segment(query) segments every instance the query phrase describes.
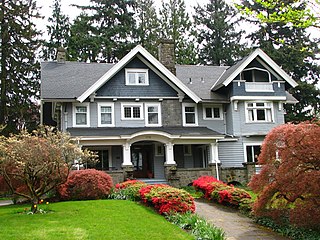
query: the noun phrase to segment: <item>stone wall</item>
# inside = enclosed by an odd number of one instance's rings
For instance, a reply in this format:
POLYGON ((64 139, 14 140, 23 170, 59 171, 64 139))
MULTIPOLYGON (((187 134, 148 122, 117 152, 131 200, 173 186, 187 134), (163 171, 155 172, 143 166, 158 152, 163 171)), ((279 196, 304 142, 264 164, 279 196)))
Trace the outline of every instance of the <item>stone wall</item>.
POLYGON ((162 114, 162 125, 165 126, 182 126, 182 120, 181 118, 182 114, 182 110, 181 103, 177 100, 164 100, 163 99, 161 109, 162 107, 162 112, 167 114, 162 114))
POLYGON ((111 176, 113 180, 113 184, 116 185, 114 184, 120 183, 124 181, 124 174, 122 170, 118 170, 120 171, 106 171, 106 173, 107 173, 111 176))
POLYGON ((169 171, 172 172, 167 175, 168 176, 167 181, 168 179, 169 184, 175 187, 179 187, 186 186, 191 183, 196 179, 204 175, 212 175, 212 173, 211 169, 207 168, 208 169, 198 168, 186 168, 188 169, 181 168, 177 168, 176 171, 169 171))
POLYGON ((220 177, 222 181, 227 183, 234 182, 238 182, 242 184, 242 185, 246 185, 249 181, 248 179, 247 168, 243 167, 233 167, 235 168, 229 167, 231 168, 222 168, 220 172, 220 177))

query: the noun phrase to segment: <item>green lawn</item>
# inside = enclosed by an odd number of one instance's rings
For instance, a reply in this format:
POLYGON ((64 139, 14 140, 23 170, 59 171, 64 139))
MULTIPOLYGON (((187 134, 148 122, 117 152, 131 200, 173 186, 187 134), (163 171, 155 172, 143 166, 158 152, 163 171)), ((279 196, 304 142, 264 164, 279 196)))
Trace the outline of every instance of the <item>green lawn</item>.
POLYGON ((150 240, 179 239, 193 239, 190 235, 165 220, 165 218, 154 212, 150 209, 131 201, 109 200, 97 200, 95 201, 85 201, 63 202, 49 204, 49 207, 52 212, 45 214, 28 215, 19 213, 29 206, 21 205, 4 206, 0 207, 0 239, 17 239, 21 240, 30 239, 42 239, 40 240, 53 239, 65 240, 72 239, 90 239, 125 240, 146 239, 150 240))

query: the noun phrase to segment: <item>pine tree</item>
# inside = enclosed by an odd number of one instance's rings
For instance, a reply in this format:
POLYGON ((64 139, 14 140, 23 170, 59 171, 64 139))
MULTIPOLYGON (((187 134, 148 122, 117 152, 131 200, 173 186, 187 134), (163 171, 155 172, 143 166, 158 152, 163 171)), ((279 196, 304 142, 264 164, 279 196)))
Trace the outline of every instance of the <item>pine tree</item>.
POLYGON ((46 60, 56 60, 57 48, 60 47, 66 48, 68 44, 67 39, 68 41, 69 35, 69 27, 70 29, 69 17, 63 14, 61 10, 61 0, 54 0, 52 7, 51 5, 52 11, 52 16, 48 18, 48 23, 49 21, 50 25, 47 25, 47 31, 50 38, 49 41, 48 41, 44 43, 43 54, 43 58, 46 60))
POLYGON ((197 61, 193 37, 192 32, 192 23, 190 19, 189 15, 186 10, 186 6, 184 0, 170 0, 166 3, 162 1, 162 9, 160 9, 160 15, 161 29, 162 33, 161 37, 164 38, 173 40, 175 51, 176 63, 181 64, 195 64, 197 61))
POLYGON ((206 6, 202 7, 198 4, 195 8, 195 13, 194 17, 197 28, 197 39, 199 46, 199 59, 202 64, 225 65, 233 65, 235 61, 241 56, 243 47, 240 43, 241 38, 244 33, 243 31, 235 31, 240 20, 237 16, 237 10, 226 4, 224 0, 211 0, 206 6))
POLYGON ((258 29, 248 36, 252 43, 261 48, 300 84, 298 87, 290 90, 293 95, 299 102, 297 105, 286 105, 287 114, 286 121, 292 121, 297 122, 311 119, 319 115, 320 95, 320 91, 316 85, 319 81, 320 72, 320 68, 315 62, 319 53, 319 40, 311 39, 310 34, 308 34, 304 26, 292 24, 286 20, 282 21, 275 20, 271 17, 282 13, 283 4, 290 5, 291 11, 303 12, 307 5, 307 1, 286 0, 285 2, 281 1, 275 1, 272 6, 267 7, 258 0, 253 1, 243 0, 241 5, 237 7, 244 10, 246 20, 258 26, 258 29), (265 16, 262 21, 258 16, 265 16), (264 19, 269 16, 268 21, 264 19), (311 95, 314 97, 306 97, 311 95))
POLYGON ((15 132, 22 128, 31 128, 35 126, 39 117, 38 108, 35 101, 39 93, 39 64, 35 58, 35 52, 39 47, 38 33, 35 29, 33 19, 39 16, 35 1, 31 0, 19 0, 13 1, 5 0, 1 0, 0 3, 1 12, 0 17, 0 27, 1 31, 0 42, 0 59, 1 63, 0 78, 1 85, 0 106, 0 125, 6 125, 5 131, 1 132, 7 134, 11 132, 15 132))
MULTIPOLYGON (((85 52, 90 54, 90 60, 100 62, 108 62, 110 63, 115 62, 122 58, 133 46, 134 29, 133 8, 135 3, 131 0, 90 0, 90 6, 76 6, 86 12, 80 17, 81 22, 75 22, 78 26, 73 28, 74 32, 76 30, 78 31, 71 33, 71 38, 77 35, 83 35, 87 37, 86 41, 91 41, 85 52), (85 21, 89 25, 83 29, 78 29, 79 24, 84 24, 85 21), (95 51, 99 50, 99 52, 95 51)), ((86 57, 80 56, 80 60, 86 57)))
POLYGON ((157 57, 157 49, 158 41, 160 37, 160 25, 156 10, 154 6, 154 0, 136 0, 136 16, 135 16, 137 24, 137 40, 139 44, 140 44, 154 56, 157 57))

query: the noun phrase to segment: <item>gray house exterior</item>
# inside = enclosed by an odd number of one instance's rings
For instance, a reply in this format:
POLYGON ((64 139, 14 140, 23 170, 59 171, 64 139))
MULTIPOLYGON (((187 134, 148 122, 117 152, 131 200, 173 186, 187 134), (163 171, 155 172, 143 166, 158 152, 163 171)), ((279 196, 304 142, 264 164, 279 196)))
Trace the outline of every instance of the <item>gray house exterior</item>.
POLYGON ((233 66, 195 66, 174 64, 172 46, 170 42, 162 42, 158 61, 141 46, 137 46, 116 64, 67 62, 60 58, 55 62, 43 62, 41 66, 41 83, 42 123, 56 126, 62 131, 66 131, 79 141, 81 146, 98 152, 101 161, 92 167, 106 171, 111 174, 115 182, 120 182, 128 178, 159 179, 164 180, 175 186, 187 185, 201 175, 213 175, 227 182, 235 181, 246 183, 257 170, 255 164, 264 137, 273 127, 284 123, 284 115, 283 104, 292 104, 295 100, 286 90, 298 84, 259 48, 233 66))

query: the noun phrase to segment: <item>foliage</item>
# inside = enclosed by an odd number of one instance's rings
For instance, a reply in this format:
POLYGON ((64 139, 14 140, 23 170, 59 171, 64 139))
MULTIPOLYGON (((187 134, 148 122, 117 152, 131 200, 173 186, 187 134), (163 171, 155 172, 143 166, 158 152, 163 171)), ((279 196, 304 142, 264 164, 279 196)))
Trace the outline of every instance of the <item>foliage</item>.
POLYGON ((143 187, 147 186, 147 184, 141 181, 137 180, 129 180, 122 183, 116 184, 116 187, 111 194, 110 198, 115 199, 125 199, 129 200, 136 201, 140 200, 140 195, 139 190, 143 187))
POLYGON ((183 214, 177 213, 166 215, 166 217, 169 221, 183 229, 186 230, 190 231, 193 236, 197 239, 207 239, 224 240, 225 238, 225 234, 222 229, 215 227, 208 223, 202 218, 197 215, 190 212, 187 212, 183 214))
POLYGON ((232 65, 242 56, 241 52, 243 47, 240 43, 241 38, 245 31, 237 31, 240 19, 237 16, 237 11, 230 5, 226 4, 224 0, 211 0, 208 4, 202 7, 199 3, 195 8, 195 13, 194 17, 197 34, 196 34, 199 47, 199 59, 202 64, 219 65, 232 65))
POLYGON ((9 133, 17 132, 23 128, 34 129, 39 121, 39 117, 38 106, 35 101, 38 97, 39 93, 40 64, 36 59, 35 53, 38 49, 39 45, 39 32, 35 30, 34 18, 39 18, 38 11, 35 0, 21 0, 17 1, 1 1, 0 6, 1 10, 0 19, 0 30, 1 28, 0 40, 0 125, 7 125, 1 134, 9 135, 9 133))
POLYGON ((128 201, 102 200, 87 201, 72 201, 53 203, 49 204, 51 212, 48 214, 31 215, 21 214, 27 206, 25 205, 18 205, 4 206, 0 207, 0 222, 6 224, 1 224, 0 233, 0 239, 12 240, 17 239, 31 240, 38 239, 44 239, 57 240, 66 239, 70 240, 83 239, 87 239, 98 240, 102 239, 133 240, 161 240, 165 239, 188 240, 195 239, 190 235, 183 231, 152 210, 134 202, 128 201))
POLYGON ((135 39, 133 11, 134 3, 132 0, 110 0, 112 1, 91 0, 88 6, 76 6, 84 11, 82 14, 75 22, 75 26, 71 28, 70 45, 69 45, 72 55, 71 59, 77 59, 82 61, 101 62, 105 62, 112 63, 118 61, 126 54, 128 50, 132 48, 132 38, 135 39), (77 39, 79 39, 79 34, 84 36, 80 45, 77 44, 77 39), (84 25, 84 29, 80 27, 84 25))
POLYGON ((205 195, 204 195, 207 199, 215 201, 221 204, 226 204, 231 205, 237 207, 241 207, 242 210, 250 211, 252 202, 250 194, 246 191, 242 189, 234 187, 235 186, 230 186, 222 182, 211 176, 202 176, 197 179, 193 181, 193 186, 197 189, 203 191, 205 195))
POLYGON ((33 213, 38 210, 34 207, 40 200, 42 196, 61 184, 65 182, 68 176, 69 170, 73 164, 75 159, 86 161, 94 156, 89 151, 83 151, 73 141, 68 134, 43 127, 31 134, 23 130, 20 134, 9 137, 1 137, 0 146, 0 172, 11 192, 16 195, 25 198, 31 202, 33 213))
POLYGON ((173 212, 178 212, 182 213, 190 211, 194 213, 195 207, 194 200, 192 196, 187 192, 181 189, 177 189, 167 185, 163 184, 156 184, 154 185, 149 185, 140 189, 140 196, 143 202, 147 203, 151 205, 161 214, 173 212))
POLYGON ((296 125, 292 124, 286 124, 275 128, 268 134, 263 143, 261 153, 259 157, 259 162, 263 167, 260 174, 254 176, 250 183, 250 187, 260 195, 254 205, 254 214, 259 217, 263 216, 270 217, 276 221, 284 223, 288 219, 291 224, 307 228, 320 229, 320 156, 320 144, 319 146, 320 127, 319 122, 305 122, 296 125))
POLYGON ((195 47, 193 43, 192 28, 192 23, 190 19, 189 15, 186 10, 186 6, 184 0, 170 0, 167 2, 162 1, 162 7, 160 10, 160 16, 161 30, 162 32, 161 37, 163 38, 172 40, 174 44, 175 60, 177 64, 194 64, 197 62, 196 58, 195 47))
POLYGON ((66 48, 68 44, 67 39, 68 41, 70 28, 69 17, 68 17, 62 13, 61 8, 61 0, 54 0, 52 7, 51 5, 52 11, 52 16, 48 18, 48 23, 49 21, 50 25, 47 25, 47 32, 50 38, 49 41, 44 42, 43 51, 43 56, 44 60, 56 60, 57 51, 58 47, 61 47, 66 48))
POLYGON ((184 186, 186 187, 182 187, 180 188, 188 192, 192 197, 196 199, 198 198, 202 198, 204 196, 202 192, 197 191, 194 186, 184 186))
POLYGON ((80 200, 101 199, 106 198, 110 192, 113 185, 111 176, 103 171, 99 171, 94 169, 85 169, 87 170, 72 171, 68 177, 67 181, 63 184, 58 187, 58 192, 61 199, 66 200, 80 200))

